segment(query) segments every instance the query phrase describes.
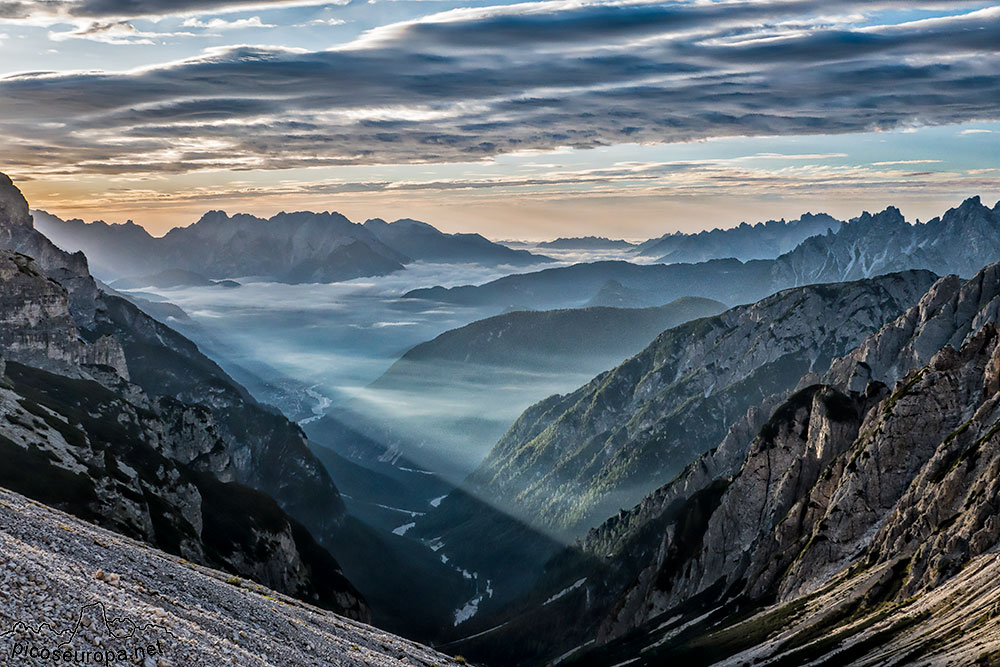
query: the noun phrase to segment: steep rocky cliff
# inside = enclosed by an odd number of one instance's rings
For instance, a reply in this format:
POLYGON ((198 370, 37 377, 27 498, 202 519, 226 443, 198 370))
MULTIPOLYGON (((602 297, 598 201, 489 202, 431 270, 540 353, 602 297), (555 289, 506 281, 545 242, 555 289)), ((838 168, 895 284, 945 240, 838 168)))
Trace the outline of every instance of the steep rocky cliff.
POLYGON ((328 553, 316 544, 309 530, 329 547, 335 547, 344 517, 343 503, 327 472, 309 450, 301 430, 276 412, 261 406, 186 339, 150 318, 124 300, 100 292, 82 256, 61 252, 31 226, 22 197, 8 180, 0 183, 5 219, 0 220, 0 241, 13 249, 0 252, 0 354, 6 355, 13 395, 6 403, 16 416, 20 399, 30 400, 35 418, 15 417, 36 428, 51 427, 42 435, 7 438, 20 443, 31 466, 16 470, 10 485, 46 494, 57 483, 41 483, 56 465, 55 479, 73 478, 68 508, 179 553, 261 579, 294 595, 319 596, 325 603, 362 618, 369 612, 328 553), (49 454, 37 450, 49 443, 49 454), (231 483, 254 487, 267 495, 231 483))
MULTIPOLYGON (((69 254, 61 250, 33 227, 25 199, 7 177, 0 178, 0 196, 12 218, 0 218, 0 249, 5 247, 33 258, 45 275, 64 289, 70 316, 78 329, 65 335, 80 339, 86 362, 113 363, 122 375, 153 397, 166 396, 182 402, 203 405, 210 410, 231 461, 233 480, 273 496, 286 511, 303 523, 327 546, 333 548, 344 517, 344 505, 327 471, 309 450, 303 431, 274 410, 255 401, 247 391, 198 350, 191 341, 148 316, 126 300, 102 292, 88 271, 87 260, 82 253, 69 254), (118 350, 125 356, 122 365, 118 350)), ((23 348, 14 354, 29 354, 23 348)), ((47 353, 37 353, 36 362, 47 353)), ((4 348, 0 352, 10 355, 11 351, 4 348)))
POLYGON ((546 657, 567 653, 567 661, 583 665, 638 664, 910 664, 991 664, 1000 657, 995 579, 999 572, 1000 525, 995 516, 1000 499, 1000 334, 997 323, 1000 265, 989 266, 967 281, 943 277, 912 307, 837 361, 822 378, 807 375, 798 391, 778 406, 748 445, 738 446, 748 432, 735 428, 720 446, 694 463, 676 480, 590 533, 585 541, 550 564, 550 581, 536 594, 536 601, 582 580, 555 603, 534 602, 488 641, 507 640, 521 628, 551 623, 554 613, 582 619, 546 657))
POLYGON ((9 358, 42 367, 57 368, 70 373, 82 364, 110 366, 121 377, 128 379, 127 363, 121 346, 112 336, 103 336, 91 342, 83 340, 70 313, 68 292, 58 283, 48 279, 34 260, 22 254, 7 251, 0 253, 0 281, 4 288, 0 296, 0 347, 9 358))
POLYGON ((847 352, 887 321, 896 318, 926 290, 935 277, 919 270, 844 285, 814 286, 786 290, 750 306, 737 307, 715 317, 695 321, 664 332, 641 353, 567 396, 552 397, 528 409, 498 444, 471 481, 479 494, 497 499, 528 516, 537 517, 546 528, 573 533, 593 525, 594 520, 635 503, 647 493, 676 475, 693 459, 722 440, 730 426, 771 395, 786 396, 806 372, 826 370, 832 358, 847 352))

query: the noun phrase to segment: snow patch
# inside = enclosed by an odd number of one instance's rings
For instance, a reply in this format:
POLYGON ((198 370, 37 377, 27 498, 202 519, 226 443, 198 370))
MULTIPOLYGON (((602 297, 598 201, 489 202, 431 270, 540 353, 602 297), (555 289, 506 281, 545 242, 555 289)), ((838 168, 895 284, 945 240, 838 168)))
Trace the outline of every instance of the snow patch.
POLYGON ((416 526, 416 522, 411 522, 400 526, 392 530, 392 533, 396 535, 401 536, 405 535, 407 531, 416 526))
POLYGON ((401 513, 409 515, 411 518, 415 518, 419 516, 423 516, 427 513, 420 512, 399 508, 377 503, 373 504, 380 508, 401 513))
POLYGON ((552 596, 543 603, 543 607, 563 597, 569 593, 581 587, 588 579, 585 577, 575 582, 575 583, 552 596))
POLYGON ((477 592, 476 596, 462 607, 456 610, 454 625, 456 627, 462 623, 472 618, 478 613, 479 606, 485 598, 492 598, 494 590, 491 581, 487 579, 486 587, 483 592, 477 592))

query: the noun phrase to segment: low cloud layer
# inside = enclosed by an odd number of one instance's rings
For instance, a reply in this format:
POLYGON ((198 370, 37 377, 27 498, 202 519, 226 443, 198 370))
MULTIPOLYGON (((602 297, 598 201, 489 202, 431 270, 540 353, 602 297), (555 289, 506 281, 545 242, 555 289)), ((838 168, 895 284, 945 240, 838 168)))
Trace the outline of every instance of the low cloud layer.
MULTIPOLYGON (((451 11, 370 31, 355 42, 330 51, 308 52, 261 46, 237 46, 209 51, 200 57, 129 72, 27 73, 0 79, 0 138, 5 144, 7 168, 32 173, 132 174, 220 169, 275 169, 309 166, 473 161, 511 152, 562 147, 588 148, 625 143, 681 142, 712 137, 846 133, 1000 118, 1000 7, 963 2, 934 2, 932 7, 954 7, 954 15, 878 26, 878 12, 913 3, 840 1, 821 4, 828 16, 817 17, 817 3, 796 1, 701 3, 583 3, 557 1, 451 11)), ((103 1, 70 3, 72 12, 115 17, 125 6, 137 14, 158 3, 103 1)), ((2 15, 37 3, 0 2, 2 15)))

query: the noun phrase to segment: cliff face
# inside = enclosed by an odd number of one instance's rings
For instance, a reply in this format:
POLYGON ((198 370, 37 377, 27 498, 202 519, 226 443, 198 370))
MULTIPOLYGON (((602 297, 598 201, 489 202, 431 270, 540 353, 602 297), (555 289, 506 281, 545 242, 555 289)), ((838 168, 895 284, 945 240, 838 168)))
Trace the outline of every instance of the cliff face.
POLYGON ((714 448, 697 458, 675 480, 649 495, 631 510, 618 513, 550 562, 541 585, 504 626, 468 641, 461 649, 472 656, 486 655, 525 636, 528 628, 554 626, 560 617, 577 619, 557 633, 564 641, 553 647, 527 642, 507 662, 523 665, 569 652, 573 665, 733 664, 908 664, 926 657, 931 664, 972 664, 983 656, 996 660, 1000 646, 990 578, 999 575, 1000 524, 994 515, 1000 504, 1000 312, 1000 265, 990 265, 965 282, 953 276, 937 280, 916 303, 831 364, 828 372, 805 374, 792 395, 753 405, 714 448))
POLYGON ((0 294, 0 347, 9 358, 42 367, 60 368, 68 373, 81 364, 110 366, 119 376, 128 379, 128 372, 124 352, 119 344, 111 337, 102 337, 91 343, 82 340, 77 327, 70 313, 68 292, 58 283, 48 279, 34 260, 24 255, 8 251, 0 251, 0 281, 5 289, 0 294))
POLYGON ((1000 335, 997 323, 1000 266, 992 264, 967 281, 947 277, 936 282, 918 304, 868 338, 852 352, 835 361, 823 382, 802 388, 776 409, 739 458, 727 441, 688 468, 679 479, 591 533, 581 547, 593 557, 575 573, 589 578, 583 588, 589 604, 603 609, 590 636, 595 647, 580 664, 611 664, 638 657, 636 664, 658 664, 683 657, 691 663, 838 664, 859 660, 905 664, 926 656, 932 664, 970 664, 999 650, 989 580, 1000 572, 994 553, 1000 545, 1000 525, 995 516, 1000 500, 1000 335), (965 600, 966 607, 943 603, 946 599, 965 600))
POLYGON ((498 498, 525 516, 539 517, 544 527, 572 533, 593 524, 594 519, 635 503, 650 491, 681 472, 687 463, 725 438, 728 428, 744 417, 750 408, 768 401, 770 396, 786 397, 806 372, 826 370, 832 358, 850 351, 868 335, 903 312, 933 283, 934 275, 917 270, 855 283, 797 288, 780 292, 755 304, 733 308, 719 316, 692 322, 664 332, 643 352, 567 396, 553 397, 528 409, 500 441, 471 481, 489 497, 498 498))
POLYGON ((369 611, 331 556, 315 543, 310 530, 329 546, 337 540, 336 529, 344 519, 344 505, 329 476, 308 449, 303 433, 279 414, 260 405, 185 339, 123 300, 100 292, 81 255, 69 255, 56 248, 24 218, 27 205, 8 181, 0 184, 0 200, 9 219, 0 219, 0 242, 14 249, 0 251, 0 353, 9 359, 3 445, 10 455, 24 464, 7 473, 7 486, 32 495, 57 494, 56 503, 84 516, 192 559, 234 571, 292 594, 320 601, 357 618, 368 618, 369 611), (40 260, 20 254, 34 251, 40 260))

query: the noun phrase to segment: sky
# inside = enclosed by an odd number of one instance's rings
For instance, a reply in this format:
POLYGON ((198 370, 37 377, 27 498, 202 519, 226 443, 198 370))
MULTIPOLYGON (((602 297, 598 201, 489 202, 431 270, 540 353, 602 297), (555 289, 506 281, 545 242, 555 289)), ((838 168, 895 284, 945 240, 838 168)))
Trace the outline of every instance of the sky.
POLYGON ((864 0, 697 0, 682 2, 559 0, 513 3, 435 0, 0 0, 0 170, 12 176, 34 205, 61 216, 121 222, 130 218, 156 234, 196 221, 209 208, 268 215, 284 210, 338 210, 352 219, 414 217, 449 231, 476 231, 497 239, 538 239, 591 234, 635 239, 823 211, 844 218, 896 204, 910 220, 928 219, 978 193, 990 204, 1000 199, 1000 5, 980 2, 864 0))

